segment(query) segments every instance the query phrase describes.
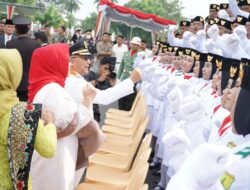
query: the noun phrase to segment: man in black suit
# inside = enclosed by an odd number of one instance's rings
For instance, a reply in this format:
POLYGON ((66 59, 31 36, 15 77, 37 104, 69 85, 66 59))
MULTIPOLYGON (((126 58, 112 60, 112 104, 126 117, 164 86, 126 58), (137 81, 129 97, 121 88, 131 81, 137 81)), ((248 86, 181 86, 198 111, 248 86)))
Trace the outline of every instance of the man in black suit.
POLYGON ((81 29, 79 28, 77 29, 76 30, 76 31, 74 35, 72 36, 71 41, 73 41, 74 44, 80 39, 82 38, 81 33, 81 29))
POLYGON ((40 43, 27 37, 27 34, 30 29, 30 20, 21 15, 17 15, 13 20, 15 26, 17 38, 16 40, 9 41, 5 47, 11 49, 15 48, 18 50, 22 58, 23 66, 23 73, 21 82, 18 88, 17 89, 17 96, 19 97, 20 101, 27 101, 28 97, 28 79, 30 66, 31 62, 31 58, 34 51, 36 49, 40 47, 40 43))
POLYGON ((14 24, 11 19, 7 19, 5 23, 4 30, 4 34, 2 35, 0 35, 0 48, 5 48, 8 41, 13 40, 17 39, 15 38, 17 37, 13 34, 14 32, 14 24))

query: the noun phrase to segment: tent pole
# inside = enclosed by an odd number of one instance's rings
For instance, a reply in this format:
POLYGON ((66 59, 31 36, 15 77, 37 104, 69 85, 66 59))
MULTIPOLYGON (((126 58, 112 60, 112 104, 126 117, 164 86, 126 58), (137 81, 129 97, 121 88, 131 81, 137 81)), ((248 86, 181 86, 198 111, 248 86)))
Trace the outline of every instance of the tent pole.
POLYGON ((132 38, 133 28, 131 25, 130 34, 130 42, 132 38))

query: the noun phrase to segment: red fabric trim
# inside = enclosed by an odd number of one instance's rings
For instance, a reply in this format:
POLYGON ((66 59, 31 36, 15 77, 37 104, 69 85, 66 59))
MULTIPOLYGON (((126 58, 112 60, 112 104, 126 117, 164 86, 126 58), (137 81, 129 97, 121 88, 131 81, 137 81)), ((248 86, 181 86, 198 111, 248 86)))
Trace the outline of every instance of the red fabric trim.
POLYGON ((184 79, 188 80, 192 78, 192 76, 186 75, 184 75, 184 79))
POLYGON ((219 105, 214 108, 214 112, 213 113, 215 114, 221 106, 222 105, 219 105))
POLYGON ((99 26, 100 22, 101 14, 103 13, 99 12, 97 18, 96 24, 95 33, 97 33, 97 30, 99 26))
POLYGON ((13 11, 14 7, 12 5, 8 5, 7 8, 7 19, 12 19, 13 11))
POLYGON ((209 95, 215 95, 216 93, 216 91, 214 89, 213 92, 209 95))
POLYGON ((160 24, 164 25, 168 25, 170 24, 174 25, 177 23, 174 21, 165 19, 157 16, 158 15, 152 14, 147 14, 140 11, 136 10, 123 6, 118 5, 113 3, 108 0, 100 0, 99 6, 100 5, 105 5, 105 4, 110 7, 123 14, 130 14, 135 16, 140 19, 145 20, 151 19, 157 23, 160 24))
POLYGON ((167 71, 171 68, 173 67, 171 66, 167 66, 166 71, 167 71))
POLYGON ((135 51, 131 50, 130 53, 131 57, 132 57, 138 52, 136 51, 135 51))
POLYGON ((176 70, 174 69, 176 68, 172 67, 171 72, 172 73, 176 70))
POLYGON ((208 86, 207 82, 200 90, 201 91, 202 90, 207 86, 208 86))
POLYGON ((228 126, 226 127, 227 124, 231 122, 231 120, 230 115, 226 117, 223 121, 221 127, 220 127, 218 132, 219 136, 222 136, 224 133, 230 126, 228 126))

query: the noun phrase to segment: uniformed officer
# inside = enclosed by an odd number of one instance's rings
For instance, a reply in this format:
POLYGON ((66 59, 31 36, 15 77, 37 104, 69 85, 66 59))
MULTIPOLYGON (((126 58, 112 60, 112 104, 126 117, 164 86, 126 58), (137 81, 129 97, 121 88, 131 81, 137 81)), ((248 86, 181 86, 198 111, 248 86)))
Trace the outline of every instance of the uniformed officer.
POLYGON ((28 97, 28 79, 30 66, 31 62, 31 58, 34 51, 36 49, 40 47, 40 43, 37 41, 33 40, 27 36, 30 29, 30 27, 31 21, 27 18, 22 15, 18 15, 14 17, 13 22, 15 25, 16 32, 17 38, 16 40, 9 41, 6 46, 6 48, 12 49, 14 48, 18 50, 22 58, 23 68, 23 74, 21 82, 18 88, 17 89, 17 96, 19 97, 20 101, 27 101, 28 97))

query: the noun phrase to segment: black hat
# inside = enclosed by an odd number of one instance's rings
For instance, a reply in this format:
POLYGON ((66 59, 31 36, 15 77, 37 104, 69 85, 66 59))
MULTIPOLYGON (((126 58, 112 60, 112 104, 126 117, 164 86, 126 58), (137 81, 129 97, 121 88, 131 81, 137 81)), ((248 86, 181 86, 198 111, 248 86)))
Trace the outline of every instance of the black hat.
POLYGON ((211 25, 216 24, 216 21, 213 19, 208 19, 207 21, 208 25, 211 25))
POLYGON ((250 1, 248 0, 240 0, 238 3, 239 8, 240 7, 243 6, 250 5, 250 1))
POLYGON ((250 119, 249 115, 250 109, 250 100, 249 102, 250 96, 250 67, 245 65, 245 66, 240 65, 240 72, 242 71, 244 72, 241 85, 241 89, 239 93, 237 101, 235 106, 234 117, 234 126, 237 133, 244 136, 250 134, 250 119))
POLYGON ((219 11, 220 10, 220 6, 217 4, 210 4, 210 8, 208 9, 213 10, 219 11))
POLYGON ((224 19, 220 19, 215 23, 218 25, 224 27, 229 30, 232 30, 232 25, 230 21, 224 19))
POLYGON ((230 79, 234 80, 235 81, 238 79, 240 71, 240 64, 232 64, 232 66, 230 68, 230 79))
POLYGON ((92 31, 91 29, 87 29, 85 32, 85 33, 89 32, 93 32, 92 31))
POLYGON ((228 9, 229 8, 229 4, 227 3, 221 3, 220 6, 220 10, 228 9))
POLYGON ((168 52, 168 48, 169 44, 168 43, 158 42, 160 43, 159 46, 161 49, 162 53, 167 53, 168 52))
POLYGON ((69 51, 71 56, 72 55, 77 55, 90 56, 91 54, 88 49, 87 46, 88 45, 84 42, 86 41, 80 40, 79 41, 74 44, 75 45, 70 46, 69 51))
POLYGON ((206 61, 207 59, 207 54, 199 52, 200 51, 196 51, 195 60, 196 61, 206 61))
POLYGON ((227 87, 228 83, 228 81, 230 78, 234 80, 234 81, 238 78, 239 74, 238 69, 236 71, 235 73, 235 68, 238 68, 238 67, 240 64, 240 60, 229 58, 227 58, 220 56, 217 55, 216 61, 216 65, 219 71, 221 71, 221 91, 222 91, 227 87), (231 69, 231 74, 230 72, 231 69))
POLYGON ((201 22, 204 26, 204 18, 200 16, 198 16, 194 17, 191 21, 192 23, 196 21, 201 22))
POLYGON ((198 78, 203 78, 202 73, 202 68, 204 67, 207 56, 207 54, 196 51, 195 61, 199 61, 199 71, 198 78))
POLYGON ((174 47, 167 43, 162 43, 161 47, 162 49, 162 53, 171 53, 175 52, 175 47, 174 47))
POLYGON ((13 19, 6 19, 5 24, 6 25, 14 25, 13 21, 11 20, 13 19))
POLYGON ((241 87, 247 89, 249 92, 250 90, 250 69, 249 65, 245 65, 241 64, 240 67, 241 65, 240 69, 242 80, 241 87))
POLYGON ((184 48, 183 50, 183 54, 188 56, 193 57, 194 55, 192 54, 193 50, 194 49, 188 48, 184 48), (193 56, 192 56, 192 55, 193 55, 193 56))
POLYGON ((241 25, 245 25, 248 20, 247 18, 239 15, 237 15, 235 19, 235 22, 233 22, 241 25))
POLYGON ((237 59, 229 58, 227 58, 223 57, 221 70, 224 71, 228 71, 229 73, 231 66, 235 67, 235 66, 240 64, 241 61, 237 59))
POLYGON ((191 22, 189 21, 180 21, 180 26, 190 26, 191 22))
POLYGON ((78 32, 82 31, 81 28, 76 28, 76 32, 78 32))
POLYGON ((115 64, 116 62, 116 57, 103 57, 100 62, 101 65, 110 64, 115 64))
POLYGON ((184 55, 184 49, 180 47, 179 46, 175 53, 175 56, 180 56, 184 55))
POLYGON ((215 74, 217 70, 216 61, 216 57, 217 55, 210 53, 207 54, 206 62, 210 62, 212 65, 212 70, 210 78, 211 80, 214 74, 215 74))
POLYGON ((16 25, 30 25, 31 23, 31 21, 27 18, 22 15, 18 15, 13 18, 13 23, 16 25))
POLYGON ((241 60, 241 64, 245 65, 250 66, 250 60, 246 58, 242 58, 241 60))

